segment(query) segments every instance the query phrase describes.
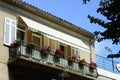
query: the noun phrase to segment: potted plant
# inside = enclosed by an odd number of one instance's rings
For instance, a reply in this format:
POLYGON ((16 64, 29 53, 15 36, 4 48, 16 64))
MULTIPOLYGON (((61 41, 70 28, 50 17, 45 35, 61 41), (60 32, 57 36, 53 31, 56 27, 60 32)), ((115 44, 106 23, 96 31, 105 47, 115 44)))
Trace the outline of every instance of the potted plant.
POLYGON ((96 69, 97 66, 95 62, 91 61, 90 66, 89 64, 90 68, 95 69, 96 69))
POLYGON ((72 56, 70 56, 69 59, 71 61, 76 61, 76 56, 74 55, 72 56))
POLYGON ((41 48, 40 52, 44 54, 49 54, 51 50, 51 47, 49 46, 45 46, 41 48))
POLYGON ((29 48, 34 49, 36 45, 34 42, 35 41, 29 40, 27 44, 27 48, 29 48))
POLYGON ((79 67, 81 70, 82 72, 84 69, 84 65, 86 65, 86 63, 85 59, 81 59, 79 62, 79 67))
POLYGON ((69 57, 68 58, 68 64, 70 68, 73 64, 73 62, 77 61, 76 60, 76 56, 74 55, 69 57))
POLYGON ((21 39, 18 39, 16 40, 11 43, 11 47, 17 48, 17 47, 21 45, 22 41, 21 39))
POLYGON ((30 39, 27 43, 27 47, 26 45, 27 49, 26 47, 27 51, 27 52, 29 55, 32 54, 33 48, 34 50, 36 46, 37 48, 37 43, 35 41, 31 40, 30 39))
POLYGON ((55 56, 59 58, 64 56, 64 51, 63 51, 59 48, 57 48, 55 54, 55 56))
POLYGON ((81 59, 83 60, 80 60, 79 64, 81 65, 85 65, 86 63, 85 59, 81 59))

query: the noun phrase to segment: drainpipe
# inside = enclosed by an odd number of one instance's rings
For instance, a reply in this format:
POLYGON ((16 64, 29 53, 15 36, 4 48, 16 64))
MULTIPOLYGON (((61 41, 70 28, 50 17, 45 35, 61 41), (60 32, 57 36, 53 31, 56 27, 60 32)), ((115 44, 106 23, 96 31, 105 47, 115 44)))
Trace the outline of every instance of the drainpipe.
POLYGON ((89 39, 89 43, 90 55, 90 63, 92 60, 92 41, 93 40, 89 39))

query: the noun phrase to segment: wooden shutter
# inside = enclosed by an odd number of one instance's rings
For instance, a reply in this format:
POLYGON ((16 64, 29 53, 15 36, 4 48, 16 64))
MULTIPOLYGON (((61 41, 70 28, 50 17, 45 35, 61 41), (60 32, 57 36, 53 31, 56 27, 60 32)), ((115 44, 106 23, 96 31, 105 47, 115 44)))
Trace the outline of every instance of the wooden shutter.
POLYGON ((48 37, 44 36, 44 46, 49 46, 49 41, 48 37))
POLYGON ((56 41, 56 48, 60 48, 60 42, 56 41))
POLYGON ((4 44, 6 45, 10 45, 10 19, 9 18, 5 18, 4 31, 4 44))
POLYGON ((71 56, 71 46, 69 45, 67 45, 67 53, 68 57, 71 56))
POLYGON ((10 45, 12 42, 13 41, 16 39, 16 21, 6 17, 5 18, 4 31, 4 44, 6 45, 10 45))
POLYGON ((27 41, 30 41, 32 38, 32 31, 28 30, 27 31, 27 41))
POLYGON ((52 49, 54 52, 55 48, 55 40, 51 39, 50 41, 51 45, 50 43, 51 47, 51 51, 52 49))
POLYGON ((11 38, 10 42, 12 42, 16 40, 16 21, 15 20, 11 20, 11 38))
POLYGON ((4 31, 4 44, 6 45, 10 45, 12 42, 13 41, 16 39, 16 21, 6 17, 5 18, 4 31))

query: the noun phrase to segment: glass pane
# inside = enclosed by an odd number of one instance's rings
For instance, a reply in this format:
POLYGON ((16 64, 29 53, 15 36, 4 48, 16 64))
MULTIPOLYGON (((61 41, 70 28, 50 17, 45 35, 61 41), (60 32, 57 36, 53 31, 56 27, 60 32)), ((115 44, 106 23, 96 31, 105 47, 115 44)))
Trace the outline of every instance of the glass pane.
POLYGON ((10 24, 10 19, 6 18, 5 17, 5 22, 9 24, 10 24))
POLYGON ((66 50, 66 46, 62 45, 60 45, 60 48, 63 52, 64 50, 64 57, 67 57, 66 50))
POLYGON ((4 36, 5 34, 4 38, 5 40, 3 41, 7 44, 9 44, 10 36, 10 28, 9 24, 5 24, 5 32, 4 36))
POLYGON ((14 41, 16 38, 16 27, 12 26, 11 31, 11 41, 14 41))
POLYGON ((16 24, 16 22, 14 21, 12 21, 12 25, 15 26, 16 24))
POLYGON ((34 43, 40 46, 40 38, 35 36, 33 36, 33 39, 34 43))
POLYGON ((60 49, 63 51, 65 51, 65 47, 62 45, 60 45, 60 49))
POLYGON ((25 32, 18 30, 17 33, 17 39, 20 39, 24 41, 25 39, 25 32))

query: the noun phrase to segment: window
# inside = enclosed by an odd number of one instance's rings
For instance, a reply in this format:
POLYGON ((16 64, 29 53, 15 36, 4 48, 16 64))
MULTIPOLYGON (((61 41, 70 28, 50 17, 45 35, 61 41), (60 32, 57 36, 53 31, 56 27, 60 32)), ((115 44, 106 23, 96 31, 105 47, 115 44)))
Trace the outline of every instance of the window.
POLYGON ((17 39, 21 39, 21 40, 25 41, 25 27, 21 25, 18 25, 17 32, 17 39))
POLYGON ((4 31, 4 44, 10 46, 10 45, 16 38, 16 25, 17 23, 15 22, 17 21, 10 18, 6 17, 5 18, 4 31))
POLYGON ((42 45, 39 43, 42 43, 41 35, 38 35, 34 33, 32 35, 32 39, 35 43, 36 44, 40 46, 42 45))
POLYGON ((60 44, 60 48, 63 52, 64 50, 64 56, 67 56, 66 51, 66 46, 64 44, 60 44))
POLYGON ((72 49, 72 56, 76 56, 77 60, 81 59, 80 58, 79 51, 79 49, 74 47, 72 49))

